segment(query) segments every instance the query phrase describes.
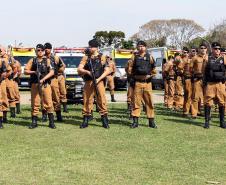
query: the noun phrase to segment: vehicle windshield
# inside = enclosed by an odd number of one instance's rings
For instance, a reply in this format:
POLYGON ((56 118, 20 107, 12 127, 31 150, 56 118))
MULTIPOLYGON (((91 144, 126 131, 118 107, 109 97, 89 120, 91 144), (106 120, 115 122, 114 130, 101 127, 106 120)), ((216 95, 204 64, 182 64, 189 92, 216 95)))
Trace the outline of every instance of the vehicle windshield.
POLYGON ((34 57, 30 56, 14 56, 14 59, 20 62, 21 66, 25 66, 30 59, 34 57))
POLYGON ((129 59, 127 58, 115 58, 115 63, 117 68, 118 67, 125 68, 126 65, 129 59))
POLYGON ((66 68, 77 68, 81 61, 82 57, 83 56, 62 56, 61 58, 65 64, 66 66, 66 68))
POLYGON ((155 62, 155 66, 157 67, 161 67, 162 65, 162 58, 157 58, 155 62))

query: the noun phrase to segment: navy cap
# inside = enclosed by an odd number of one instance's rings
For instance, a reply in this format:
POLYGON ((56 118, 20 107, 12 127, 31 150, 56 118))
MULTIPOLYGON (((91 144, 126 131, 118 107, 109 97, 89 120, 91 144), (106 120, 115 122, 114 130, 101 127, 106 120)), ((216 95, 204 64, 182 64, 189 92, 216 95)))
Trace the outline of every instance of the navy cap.
POLYGON ((40 49, 44 50, 44 46, 41 44, 37 44, 36 47, 36 49, 40 49))
POLYGON ((52 49, 52 47, 51 43, 45 43, 44 46, 45 49, 52 49))

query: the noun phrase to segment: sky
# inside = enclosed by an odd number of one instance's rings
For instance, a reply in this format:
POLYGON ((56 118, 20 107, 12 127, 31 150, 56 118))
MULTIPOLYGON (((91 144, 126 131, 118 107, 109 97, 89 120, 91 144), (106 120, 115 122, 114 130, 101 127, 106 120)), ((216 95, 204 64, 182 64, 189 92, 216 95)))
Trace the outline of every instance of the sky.
POLYGON ((64 45, 70 47, 79 47, 86 46, 88 41, 92 38, 96 31, 104 30, 109 31, 109 30, 122 31, 126 34, 126 38, 128 38, 139 31, 139 27, 151 20, 158 19, 163 19, 182 18, 191 19, 202 26, 207 30, 223 20, 226 19, 226 0, 151 0, 79 0, 2 0, 0 8, 0 44, 6 46, 12 43, 12 45, 21 43, 25 46, 34 46, 39 43, 51 42, 56 47, 62 46, 64 45))

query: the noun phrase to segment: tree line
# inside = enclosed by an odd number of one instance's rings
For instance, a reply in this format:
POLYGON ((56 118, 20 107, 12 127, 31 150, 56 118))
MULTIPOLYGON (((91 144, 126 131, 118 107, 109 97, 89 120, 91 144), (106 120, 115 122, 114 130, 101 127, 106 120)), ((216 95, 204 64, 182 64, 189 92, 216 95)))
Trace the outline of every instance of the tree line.
POLYGON ((129 40, 125 40, 125 33, 121 31, 97 31, 93 37, 97 39, 101 47, 108 47, 129 49, 133 49, 137 41, 142 40, 146 41, 148 47, 163 47, 165 46, 170 48, 179 49, 183 48, 184 46, 191 47, 198 47, 201 42, 205 41, 210 43, 214 41, 220 42, 226 48, 226 20, 224 20, 219 24, 214 25, 213 27, 207 31, 200 25, 193 20, 183 19, 171 19, 169 20, 152 20, 139 27, 139 31, 131 36, 129 40))

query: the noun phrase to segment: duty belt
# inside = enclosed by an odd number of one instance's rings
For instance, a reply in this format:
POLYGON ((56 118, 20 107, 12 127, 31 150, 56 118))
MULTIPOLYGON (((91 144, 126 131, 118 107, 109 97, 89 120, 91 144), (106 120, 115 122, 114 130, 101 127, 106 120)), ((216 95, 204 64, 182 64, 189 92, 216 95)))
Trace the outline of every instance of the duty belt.
POLYGON ((151 82, 151 79, 153 78, 149 78, 147 79, 135 79, 136 82, 147 83, 151 82))

